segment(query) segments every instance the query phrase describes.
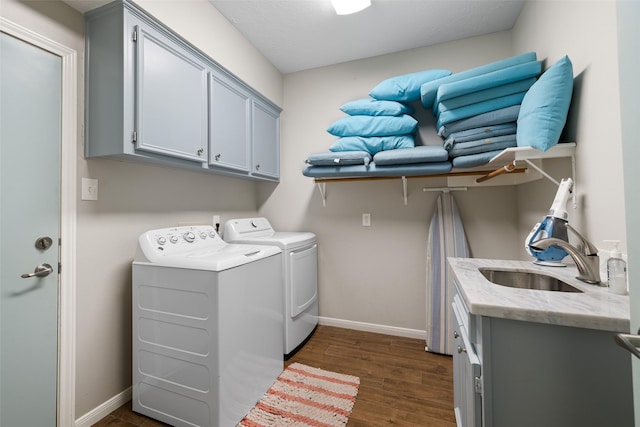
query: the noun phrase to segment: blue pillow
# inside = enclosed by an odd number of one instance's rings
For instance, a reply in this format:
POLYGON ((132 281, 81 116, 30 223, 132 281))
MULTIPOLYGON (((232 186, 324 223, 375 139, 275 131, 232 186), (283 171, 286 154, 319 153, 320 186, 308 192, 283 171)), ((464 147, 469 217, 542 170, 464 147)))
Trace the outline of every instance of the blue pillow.
POLYGON ((347 151, 335 152, 327 151, 329 152, 324 152, 312 154, 307 158, 306 163, 313 165, 322 166, 355 165, 361 165, 363 164, 368 165, 372 158, 369 152, 363 151, 347 151))
POLYGON ((340 119, 336 121, 328 127, 327 132, 338 137, 355 136, 363 136, 367 137, 380 136, 402 135, 415 133, 417 126, 417 120, 408 115, 394 116, 371 116, 360 115, 356 116, 351 116, 340 119))
POLYGON ((440 69, 432 69, 398 76, 387 79, 381 82, 370 91, 369 95, 374 98, 380 100, 405 101, 415 101, 420 99, 420 88, 425 83, 451 75, 452 71, 440 69))
POLYGON ((344 137, 337 140, 328 150, 335 152, 342 151, 366 151, 373 155, 380 151, 401 148, 410 148, 415 146, 414 137, 413 135, 403 135, 401 136, 373 137, 361 137, 357 136, 351 137, 344 137))
POLYGON ((537 82, 533 84, 523 99, 517 121, 517 146, 530 146, 545 151, 557 144, 565 124, 571 100, 573 87, 573 73, 572 64, 568 56, 564 56, 544 72, 537 82))
POLYGON ((396 101, 381 100, 377 100, 370 98, 364 98, 343 104, 339 109, 348 115, 394 116, 405 114, 411 114, 415 111, 412 107, 396 101))
POLYGON ((385 165, 412 164, 413 163, 423 163, 442 162, 447 160, 450 154, 440 145, 429 145, 427 146, 420 146, 412 148, 391 150, 379 152, 374 156, 374 161, 378 166, 385 165))

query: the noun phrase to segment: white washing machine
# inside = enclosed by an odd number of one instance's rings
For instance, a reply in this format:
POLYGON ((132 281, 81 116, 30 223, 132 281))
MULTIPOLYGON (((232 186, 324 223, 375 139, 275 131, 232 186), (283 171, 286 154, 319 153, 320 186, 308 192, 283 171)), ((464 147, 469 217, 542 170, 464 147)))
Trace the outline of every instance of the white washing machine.
POLYGON ((308 232, 276 232, 266 218, 252 218, 233 219, 226 222, 224 230, 224 238, 227 242, 262 245, 275 245, 283 249, 284 307, 284 353, 287 357, 297 350, 313 332, 318 322, 318 281, 317 258, 317 242, 315 234, 308 232))
POLYGON ((276 246, 228 244, 222 240, 210 225, 152 230, 140 235, 138 249, 132 268, 133 324, 133 410, 174 426, 235 427, 264 394, 281 373, 284 367, 283 354, 282 250, 276 246))

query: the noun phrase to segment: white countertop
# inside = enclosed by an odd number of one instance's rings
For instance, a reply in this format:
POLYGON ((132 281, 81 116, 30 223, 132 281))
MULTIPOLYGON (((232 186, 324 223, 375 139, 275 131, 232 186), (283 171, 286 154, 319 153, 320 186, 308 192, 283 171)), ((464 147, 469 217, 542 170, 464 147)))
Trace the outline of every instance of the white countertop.
POLYGON ((462 297, 471 314, 492 317, 609 331, 630 333, 630 319, 629 296, 610 293, 608 288, 587 284, 576 279, 577 269, 571 264, 564 267, 546 267, 537 265, 529 261, 496 260, 472 258, 448 258, 462 297), (488 281, 480 272, 478 268, 493 268, 542 273, 559 279, 579 289, 583 293, 519 289, 498 285, 488 281))

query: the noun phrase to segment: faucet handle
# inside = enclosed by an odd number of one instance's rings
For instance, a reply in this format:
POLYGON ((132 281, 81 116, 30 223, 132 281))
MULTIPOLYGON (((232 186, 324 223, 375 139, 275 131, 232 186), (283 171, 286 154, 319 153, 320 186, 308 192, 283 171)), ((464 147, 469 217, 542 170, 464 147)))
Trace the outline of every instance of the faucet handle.
POLYGON ((593 244, 577 231, 577 230, 567 223, 566 227, 577 236, 580 240, 581 244, 584 248, 584 254, 590 256, 598 256, 598 250, 593 244))

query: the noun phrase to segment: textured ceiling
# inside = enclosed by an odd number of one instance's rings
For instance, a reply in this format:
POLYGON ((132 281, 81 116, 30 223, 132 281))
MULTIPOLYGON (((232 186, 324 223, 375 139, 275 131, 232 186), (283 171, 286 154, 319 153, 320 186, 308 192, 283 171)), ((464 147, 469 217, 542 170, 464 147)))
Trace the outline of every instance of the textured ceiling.
POLYGON ((372 6, 357 14, 340 16, 336 15, 329 0, 209 0, 235 27, 283 73, 287 73, 456 40, 511 29, 515 23, 524 4, 524 0, 372 0, 372 6))
MULTIPOLYGON (((363 11, 352 15, 337 16, 333 10, 330 0, 209 0, 234 26, 284 74, 359 59, 511 29, 517 20, 525 0, 372 0, 372 5, 363 11)), ((105 4, 109 0, 62 0, 82 12, 105 4)), ((184 7, 189 7, 189 0, 153 0, 178 2, 184 7)))

